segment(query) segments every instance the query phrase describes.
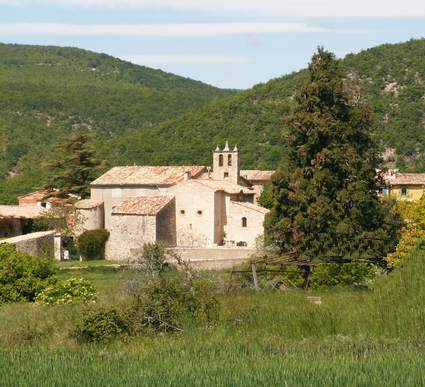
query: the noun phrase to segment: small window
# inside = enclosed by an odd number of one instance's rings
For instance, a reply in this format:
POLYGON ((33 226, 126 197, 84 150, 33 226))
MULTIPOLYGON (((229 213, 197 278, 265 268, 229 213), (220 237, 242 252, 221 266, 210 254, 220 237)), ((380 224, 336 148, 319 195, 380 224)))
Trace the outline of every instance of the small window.
POLYGON ((47 203, 46 202, 42 202, 40 203, 41 207, 46 208, 47 207, 47 203))
POLYGON ((232 166, 232 156, 230 153, 228 156, 228 166, 232 166))
POLYGON ((198 215, 202 215, 203 214, 202 210, 198 210, 197 213, 198 215))
POLYGON ((180 209, 180 214, 184 215, 185 214, 185 210, 183 208, 181 211, 180 209))
POLYGON ((223 154, 220 154, 219 157, 219 166, 223 166, 224 162, 223 163, 224 158, 223 154))
POLYGON ((406 187, 402 187, 404 188, 401 188, 401 196, 407 196, 408 191, 406 187))
POLYGON ((242 219, 242 227, 246 228, 247 226, 247 219, 248 218, 244 217, 242 219))
POLYGON ((224 172, 224 178, 228 178, 229 177, 229 173, 228 172, 224 172))

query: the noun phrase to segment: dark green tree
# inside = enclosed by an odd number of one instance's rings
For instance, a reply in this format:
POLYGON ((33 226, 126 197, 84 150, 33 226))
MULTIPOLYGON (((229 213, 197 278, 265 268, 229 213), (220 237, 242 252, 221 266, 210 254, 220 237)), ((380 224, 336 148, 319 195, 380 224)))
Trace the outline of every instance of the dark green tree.
POLYGON ((383 202, 378 195, 383 183, 382 178, 377 174, 381 161, 378 149, 371 136, 371 116, 367 108, 359 104, 351 104, 346 96, 338 62, 333 54, 320 48, 309 63, 309 77, 296 99, 297 107, 284 121, 287 128, 286 140, 289 147, 288 165, 276 172, 273 179, 274 205, 266 220, 266 235, 268 240, 277 244, 282 252, 295 252, 297 257, 308 261, 323 260, 327 261, 365 259, 380 263, 385 255, 395 247, 402 221, 390 202, 383 202))
POLYGON ((91 135, 82 133, 73 133, 65 141, 57 146, 58 158, 52 162, 48 166, 51 171, 51 176, 47 187, 58 189, 62 192, 68 194, 74 194, 84 198, 89 195, 89 183, 96 178, 101 163, 96 157, 96 152, 92 143, 93 138, 91 135))

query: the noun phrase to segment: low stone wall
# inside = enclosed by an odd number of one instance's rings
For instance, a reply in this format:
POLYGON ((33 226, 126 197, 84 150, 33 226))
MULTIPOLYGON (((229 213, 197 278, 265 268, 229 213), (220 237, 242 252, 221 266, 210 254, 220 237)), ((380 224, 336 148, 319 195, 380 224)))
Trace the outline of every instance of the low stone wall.
POLYGON ((186 249, 182 248, 173 249, 181 256, 183 260, 190 262, 195 269, 202 270, 215 270, 231 268, 249 260, 251 256, 255 253, 255 249, 239 248, 222 248, 190 248, 186 249))
POLYGON ((48 257, 55 257, 55 231, 48 231, 44 232, 37 232, 6 239, 0 241, 0 245, 5 243, 15 245, 17 250, 18 251, 30 254, 30 255, 48 257))

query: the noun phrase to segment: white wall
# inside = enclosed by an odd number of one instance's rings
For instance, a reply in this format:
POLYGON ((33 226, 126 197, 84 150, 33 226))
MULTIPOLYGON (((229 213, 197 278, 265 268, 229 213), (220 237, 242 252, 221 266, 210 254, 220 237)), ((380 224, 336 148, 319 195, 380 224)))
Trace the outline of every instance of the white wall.
POLYGON ((187 181, 169 188, 169 193, 175 195, 176 203, 176 220, 177 246, 214 247, 215 237, 214 233, 215 229, 214 224, 215 224, 214 209, 215 200, 214 191, 192 180, 187 181), (198 213, 200 210, 202 214, 198 213))
POLYGON ((227 224, 225 227, 226 237, 226 241, 234 241, 235 245, 239 242, 246 242, 248 247, 255 248, 258 236, 262 235, 264 231, 263 225, 265 214, 238 204, 230 200, 228 209, 227 224), (247 227, 242 227, 242 218, 247 218, 247 227))

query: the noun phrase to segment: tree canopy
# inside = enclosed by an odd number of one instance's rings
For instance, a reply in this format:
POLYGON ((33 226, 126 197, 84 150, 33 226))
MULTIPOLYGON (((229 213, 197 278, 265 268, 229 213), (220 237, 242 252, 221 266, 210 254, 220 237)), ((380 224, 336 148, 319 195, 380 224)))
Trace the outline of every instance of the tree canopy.
POLYGON ((74 194, 84 198, 89 196, 90 192, 90 183, 95 179, 99 167, 101 163, 96 157, 96 152, 91 142, 92 138, 90 135, 79 133, 73 133, 62 144, 57 145, 59 158, 51 162, 48 166, 51 171, 51 176, 48 183, 48 188, 58 189, 65 194, 74 194))
POLYGON ((309 66, 308 80, 296 97, 296 109, 285 118, 285 138, 288 145, 288 162, 275 173, 273 180, 274 205, 266 220, 266 227, 269 240, 277 244, 283 252, 295 252, 298 257, 310 261, 319 260, 341 260, 366 259, 379 262, 395 245, 402 222, 389 203, 383 203, 377 195, 383 181, 377 172, 381 165, 379 150, 371 135, 371 117, 368 109, 360 104, 355 105, 350 103, 345 91, 339 64, 332 53, 319 48, 318 52, 314 55, 309 66))

